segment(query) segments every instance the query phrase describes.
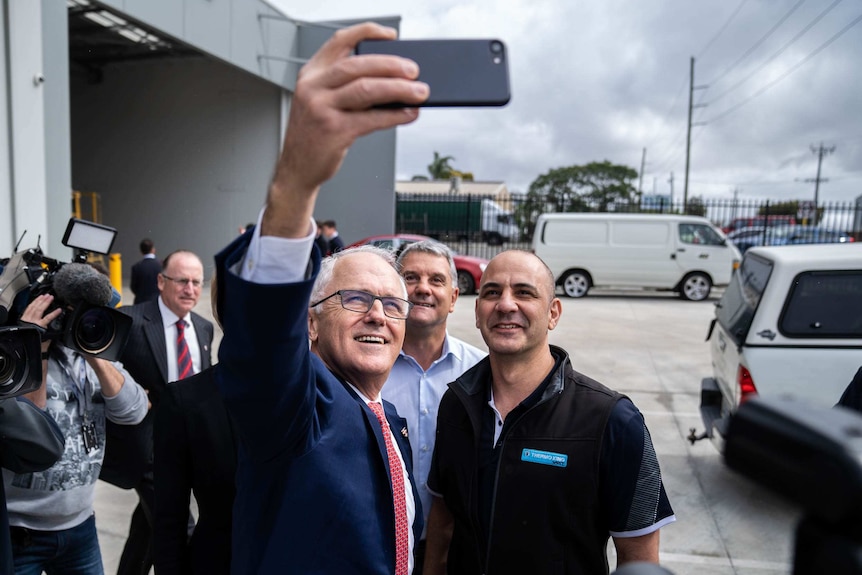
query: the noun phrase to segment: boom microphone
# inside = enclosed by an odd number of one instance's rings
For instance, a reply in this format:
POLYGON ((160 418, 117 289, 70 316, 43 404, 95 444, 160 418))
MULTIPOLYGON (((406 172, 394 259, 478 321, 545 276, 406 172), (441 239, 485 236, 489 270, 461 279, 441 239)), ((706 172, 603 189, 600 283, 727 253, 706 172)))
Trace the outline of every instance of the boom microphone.
POLYGON ((58 298, 74 306, 84 302, 96 306, 107 306, 112 299, 112 287, 108 278, 89 265, 80 263, 69 263, 64 265, 57 271, 53 280, 53 288, 58 298))

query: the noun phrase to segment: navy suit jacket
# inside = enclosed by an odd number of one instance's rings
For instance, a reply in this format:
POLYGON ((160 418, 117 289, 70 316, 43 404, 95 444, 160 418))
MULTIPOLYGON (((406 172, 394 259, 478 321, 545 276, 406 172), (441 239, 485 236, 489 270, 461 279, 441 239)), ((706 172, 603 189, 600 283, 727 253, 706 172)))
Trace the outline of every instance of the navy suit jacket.
MULTIPOLYGON (((248 283, 227 270, 243 257, 250 235, 239 238, 216 257, 219 310, 226 334, 220 346, 217 382, 240 435, 236 501, 234 509, 232 574, 310 573, 355 574, 393 574, 395 567, 394 509, 384 439, 375 415, 352 389, 330 372, 319 358, 308 350, 307 312, 311 286, 320 266, 320 256, 312 249, 311 273, 308 280, 293 284, 267 285, 248 283)), ((407 467, 417 509, 413 529, 418 542, 423 524, 421 505, 412 475, 412 458, 404 419, 399 417, 391 404, 383 402, 387 417, 407 467)))
MULTIPOLYGON (((120 358, 121 362, 135 380, 148 391, 148 397, 153 407, 141 423, 133 426, 115 424, 109 420, 106 425, 107 439, 105 457, 99 478, 124 489, 135 487, 152 464, 152 438, 153 412, 158 406, 162 393, 168 384, 167 352, 163 322, 157 300, 131 306, 120 307, 120 311, 132 317, 133 322, 128 341, 120 358)), ((201 355, 201 370, 211 366, 211 346, 214 330, 212 323, 192 311, 191 318, 195 330, 201 355)))

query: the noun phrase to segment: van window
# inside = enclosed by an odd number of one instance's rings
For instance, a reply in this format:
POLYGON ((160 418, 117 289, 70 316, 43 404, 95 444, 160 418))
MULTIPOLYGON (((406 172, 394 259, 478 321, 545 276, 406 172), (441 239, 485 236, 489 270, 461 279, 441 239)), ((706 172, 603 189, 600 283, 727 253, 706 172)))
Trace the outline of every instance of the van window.
POLYGON ((812 271, 799 274, 795 279, 779 320, 779 331, 788 338, 862 338, 862 271, 812 271))
POLYGON ((606 245, 608 241, 608 226, 606 222, 600 221, 548 221, 545 226, 543 239, 545 244, 550 245, 566 244, 589 245, 606 245))
POLYGON ((681 223, 678 230, 680 242, 688 244, 711 245, 724 245, 724 241, 718 233, 709 226, 703 224, 681 223))
POLYGON ((612 244, 619 246, 636 246, 640 247, 659 246, 667 246, 669 238, 669 225, 665 222, 634 222, 614 221, 612 225, 612 244))
POLYGON ((746 339, 754 315, 772 272, 772 262, 752 256, 748 256, 744 259, 741 267, 735 272, 716 309, 716 316, 718 321, 732 337, 738 346, 746 339))

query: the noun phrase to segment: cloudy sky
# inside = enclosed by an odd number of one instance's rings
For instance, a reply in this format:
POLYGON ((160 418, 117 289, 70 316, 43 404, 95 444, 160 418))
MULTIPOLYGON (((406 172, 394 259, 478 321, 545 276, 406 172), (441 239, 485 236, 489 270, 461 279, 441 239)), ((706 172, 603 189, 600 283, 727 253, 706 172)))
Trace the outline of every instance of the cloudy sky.
POLYGON ((312 20, 401 15, 401 38, 499 38, 508 45, 512 101, 501 109, 429 109, 411 126, 399 128, 396 170, 399 180, 426 173, 434 151, 453 156, 455 169, 473 172, 477 180, 504 180, 512 191, 525 191, 536 177, 552 168, 605 160, 639 169, 646 148, 643 193, 669 194, 671 172, 675 197, 681 197, 684 177, 690 58, 695 57, 695 89, 695 108, 692 138, 689 196, 732 199, 735 188, 739 198, 813 199, 816 172, 818 156, 811 147, 827 147, 822 166, 820 202, 849 201, 862 193, 862 5, 854 0, 401 0, 269 0, 290 17, 312 20))

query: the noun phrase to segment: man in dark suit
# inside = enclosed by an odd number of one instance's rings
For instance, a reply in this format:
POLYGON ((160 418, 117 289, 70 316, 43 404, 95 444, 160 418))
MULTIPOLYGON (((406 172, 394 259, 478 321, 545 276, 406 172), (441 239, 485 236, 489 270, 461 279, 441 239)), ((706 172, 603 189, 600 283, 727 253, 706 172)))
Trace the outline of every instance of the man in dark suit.
MULTIPOLYGON (((160 575, 230 575, 232 512, 235 490, 237 444, 234 426, 216 386, 214 372, 219 367, 213 366, 192 377, 172 383, 164 391, 154 421, 154 476, 155 498, 153 554, 155 571, 160 575), (199 518, 192 535, 188 538, 188 510, 192 491, 198 506, 199 518)), ((214 317, 218 321, 216 306, 216 283, 212 282, 211 293, 214 317)))
POLYGON ((154 245, 152 239, 146 238, 140 242, 139 247, 143 257, 140 261, 133 265, 131 272, 130 289, 135 295, 134 304, 138 304, 150 301, 154 301, 159 297, 158 280, 158 276, 162 269, 161 262, 156 258, 154 245))
POLYGON ((338 233, 335 220, 327 220, 321 223, 321 236, 326 240, 328 247, 327 256, 338 252, 344 249, 344 244, 338 233))
MULTIPOLYGON (((164 268, 158 278, 159 299, 120 309, 133 318, 133 326, 120 362, 147 391, 153 409, 157 409, 162 394, 169 383, 210 367, 213 324, 192 311, 200 296, 204 278, 202 262, 194 253, 180 249, 165 257, 164 268), (182 319, 184 323, 181 329, 177 322, 182 319)), ((118 575, 147 574, 152 563, 152 512, 153 508, 152 441, 153 410, 138 426, 109 426, 105 461, 100 478, 122 488, 134 488, 138 493, 140 501, 132 516, 129 535, 120 560, 118 575)))
POLYGON ((235 491, 236 457, 237 447, 234 428, 221 396, 216 387, 214 372, 219 366, 214 366, 196 375, 168 386, 155 413, 154 432, 154 478, 155 498, 153 554, 155 570, 160 575, 230 575, 232 512, 235 491), (192 535, 188 538, 188 512, 192 491, 198 506, 199 518, 192 535))
POLYGON ((232 574, 306 573, 407 575, 413 567, 412 549, 423 528, 421 506, 411 471, 413 465, 405 422, 388 402, 381 402, 380 391, 400 350, 411 305, 390 253, 370 246, 342 251, 321 263, 317 250, 312 250, 316 226, 312 216, 321 184, 333 176, 356 137, 415 120, 416 108, 378 109, 372 107, 394 101, 415 104, 428 97, 427 85, 413 81, 419 70, 408 60, 384 56, 349 56, 362 39, 393 39, 396 31, 369 23, 339 30, 304 67, 296 86, 282 152, 260 221, 252 233, 237 239, 217 256, 218 304, 225 331, 216 378, 240 437, 232 564, 232 574))

